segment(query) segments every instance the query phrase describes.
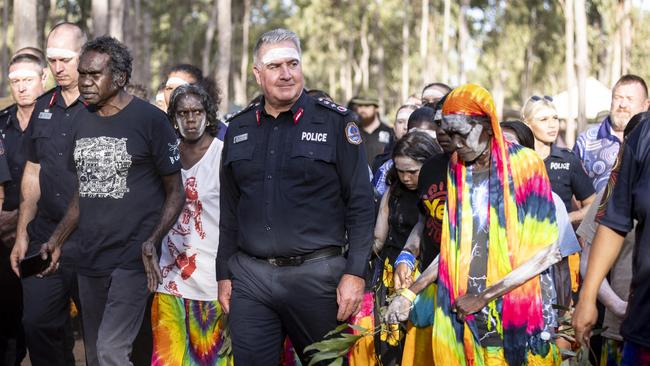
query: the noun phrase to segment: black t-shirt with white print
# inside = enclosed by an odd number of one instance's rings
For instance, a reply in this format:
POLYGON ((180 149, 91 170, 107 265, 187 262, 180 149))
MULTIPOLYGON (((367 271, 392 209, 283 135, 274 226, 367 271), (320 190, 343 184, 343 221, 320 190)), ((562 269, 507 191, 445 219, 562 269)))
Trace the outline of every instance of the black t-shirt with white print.
POLYGON ((144 269, 141 257, 141 245, 151 234, 159 219, 166 196, 161 176, 173 174, 180 170, 178 140, 165 114, 147 102, 134 97, 126 107, 115 115, 104 117, 85 109, 77 114, 79 127, 75 137, 74 162, 78 174, 80 215, 79 223, 81 260, 78 267, 79 274, 101 276, 110 274, 115 268, 132 269, 144 269))

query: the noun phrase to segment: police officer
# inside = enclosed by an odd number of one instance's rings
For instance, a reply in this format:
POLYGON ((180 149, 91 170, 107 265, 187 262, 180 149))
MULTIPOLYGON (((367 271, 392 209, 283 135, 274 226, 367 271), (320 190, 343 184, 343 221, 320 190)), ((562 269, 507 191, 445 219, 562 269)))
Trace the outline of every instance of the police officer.
POLYGON ((359 310, 365 282, 363 278, 370 252, 373 221, 373 202, 366 158, 359 129, 346 108, 322 99, 313 99, 304 91, 299 38, 292 32, 281 28, 263 34, 255 46, 253 71, 263 93, 262 102, 250 106, 232 118, 225 137, 221 173, 221 202, 220 241, 216 264, 220 303, 230 317, 235 365, 270 365, 279 362, 282 340, 288 335, 303 363, 308 360, 303 350, 359 310))
MULTIPOLYGON (((85 34, 78 26, 71 23, 62 23, 55 26, 48 35, 46 55, 50 68, 58 86, 37 99, 24 139, 24 150, 27 159, 21 184, 23 199, 20 206, 15 245, 12 251, 11 260, 14 271, 19 276, 19 263, 26 255, 38 252, 42 244, 46 242, 59 221, 63 216, 76 186, 76 172, 70 162, 73 145, 73 116, 84 107, 77 88, 79 51, 86 40, 85 34)), ((65 329, 69 316, 69 303, 76 286, 76 276, 72 267, 75 245, 69 243, 60 270, 51 276, 40 278, 34 276, 22 279, 24 308, 23 321, 28 349, 32 365, 62 365, 74 362, 70 346, 65 344, 65 329)))
POLYGON ((3 317, 2 344, 0 349, 6 350, 6 354, 0 350, 0 356, 4 355, 3 360, 14 360, 19 364, 25 354, 25 348, 21 322, 22 314, 22 290, 20 280, 11 271, 11 267, 9 263, 9 255, 14 244, 20 197, 20 185, 25 159, 22 149, 23 140, 37 97, 43 93, 45 80, 44 69, 46 67, 44 59, 34 55, 22 53, 14 56, 9 65, 9 75, 10 87, 13 99, 17 103, 0 112, 0 130, 4 143, 4 153, 7 157, 8 167, 12 181, 5 184, 5 198, 0 216, 1 264, 0 285, 7 298, 0 303, 0 312, 3 317), (13 338, 15 347, 3 342, 13 338))

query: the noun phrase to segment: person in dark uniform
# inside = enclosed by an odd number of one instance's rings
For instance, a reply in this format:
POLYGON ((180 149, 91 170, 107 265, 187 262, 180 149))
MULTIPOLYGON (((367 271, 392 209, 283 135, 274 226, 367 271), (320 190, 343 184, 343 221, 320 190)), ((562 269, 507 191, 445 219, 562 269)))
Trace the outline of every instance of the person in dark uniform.
MULTIPOLYGON (((70 163, 72 154, 74 125, 73 118, 78 111, 84 108, 77 88, 79 52, 87 37, 78 26, 71 23, 61 23, 50 31, 47 41, 47 59, 58 86, 38 98, 25 133, 23 149, 27 159, 21 184, 22 201, 20 205, 15 244, 11 256, 13 271, 19 276, 19 263, 26 255, 38 252, 42 244, 46 242, 59 221, 63 216, 76 186, 76 172, 70 163)), ((24 308, 23 321, 28 351, 32 365, 59 365, 74 364, 71 346, 65 344, 65 330, 69 317, 70 299, 76 291, 76 276, 74 270, 74 255, 76 247, 72 236, 61 261, 61 268, 51 276, 40 278, 34 276, 22 279, 24 308)))
POLYGON ((382 153, 388 145, 392 144, 394 138, 392 129, 380 120, 378 107, 379 103, 375 97, 358 96, 350 100, 348 104, 349 108, 353 110, 359 117, 360 128, 361 136, 364 142, 366 153, 368 160, 368 165, 372 164, 376 156, 382 153))
POLYGON ((570 150, 557 147, 555 142, 559 132, 559 122, 556 110, 550 97, 531 96, 522 109, 522 119, 531 129, 535 138, 535 150, 544 161, 553 191, 561 197, 565 205, 572 223, 579 223, 595 198, 595 190, 579 158, 570 150), (582 206, 579 210, 574 210, 571 201, 574 196, 582 206))
POLYGON ((20 197, 20 185, 25 159, 22 149, 23 140, 36 100, 44 91, 44 76, 45 60, 30 54, 21 54, 13 57, 10 63, 8 78, 10 82, 12 96, 15 104, 0 112, 0 130, 4 143, 4 149, 11 176, 11 182, 6 183, 4 187, 5 196, 0 217, 0 259, 0 285, 6 297, 0 304, 0 323, 4 324, 0 337, 0 358, 11 364, 20 364, 26 353, 25 343, 21 321, 22 315, 22 288, 20 279, 12 272, 9 257, 14 244, 20 197))
POLYGON ((359 311, 365 283, 364 277, 371 249, 374 209, 366 156, 358 126, 345 108, 323 99, 313 99, 304 91, 299 38, 292 32, 281 28, 263 34, 254 48, 254 75, 263 92, 262 102, 250 105, 231 119, 225 138, 220 178, 221 184, 220 242, 216 262, 219 300, 224 310, 229 313, 235 365, 270 365, 278 363, 283 339, 288 335, 303 363, 309 358, 304 349, 359 311))

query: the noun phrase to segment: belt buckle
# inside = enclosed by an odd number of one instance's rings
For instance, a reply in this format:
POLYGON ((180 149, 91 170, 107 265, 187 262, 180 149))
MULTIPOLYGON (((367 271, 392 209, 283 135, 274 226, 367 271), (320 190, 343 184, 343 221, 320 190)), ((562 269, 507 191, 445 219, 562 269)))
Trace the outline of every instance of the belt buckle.
POLYGON ((282 257, 270 258, 266 260, 271 264, 275 266, 281 267, 288 266, 298 266, 302 264, 303 262, 302 258, 298 256, 299 257, 282 257))

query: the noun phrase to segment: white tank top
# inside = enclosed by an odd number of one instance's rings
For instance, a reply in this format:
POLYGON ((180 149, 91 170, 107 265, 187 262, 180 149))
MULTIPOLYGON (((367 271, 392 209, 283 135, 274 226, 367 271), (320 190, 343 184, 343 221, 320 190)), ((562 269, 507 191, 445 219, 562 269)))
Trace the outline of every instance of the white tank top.
POLYGON ((182 211, 177 221, 162 242, 161 251, 160 266, 163 278, 162 284, 158 286, 157 292, 169 294, 187 299, 205 301, 212 301, 217 299, 217 286, 215 268, 215 260, 217 253, 219 238, 219 218, 220 214, 219 197, 220 188, 219 181, 219 172, 221 153, 224 143, 215 137, 204 155, 194 166, 186 170, 182 169, 182 179, 186 195, 186 201, 182 211))

